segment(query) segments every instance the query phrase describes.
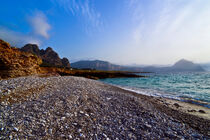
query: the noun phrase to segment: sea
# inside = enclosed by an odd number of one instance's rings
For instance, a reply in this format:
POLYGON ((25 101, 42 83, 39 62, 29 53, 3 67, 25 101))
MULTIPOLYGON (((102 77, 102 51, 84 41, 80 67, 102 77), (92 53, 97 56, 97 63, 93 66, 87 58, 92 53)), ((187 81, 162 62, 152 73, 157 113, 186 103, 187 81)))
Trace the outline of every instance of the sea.
POLYGON ((210 108, 210 72, 178 72, 174 73, 141 73, 138 75, 144 75, 148 77, 142 78, 109 78, 100 80, 102 81, 102 82, 117 86, 124 89, 136 92, 137 93, 151 96, 162 97, 178 100, 195 104, 210 108))

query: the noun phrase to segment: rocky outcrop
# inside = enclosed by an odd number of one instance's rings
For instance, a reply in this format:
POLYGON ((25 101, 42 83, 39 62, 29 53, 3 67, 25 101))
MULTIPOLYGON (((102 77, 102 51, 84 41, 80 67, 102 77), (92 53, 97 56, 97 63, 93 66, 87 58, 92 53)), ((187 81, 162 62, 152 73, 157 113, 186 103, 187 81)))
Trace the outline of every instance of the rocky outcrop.
POLYGON ((10 47, 10 44, 2 40, 0 40, 0 78, 11 78, 15 77, 31 75, 39 73, 40 69, 39 65, 42 63, 42 59, 37 56, 30 53, 22 52, 18 50, 20 49, 10 47))
POLYGON ((70 63, 68 59, 64 57, 65 58, 61 59, 62 65, 65 67, 70 68, 70 63))
POLYGON ((49 47, 45 50, 41 49, 40 51, 39 47, 35 44, 28 44, 26 45, 20 49, 22 51, 31 53, 36 55, 42 58, 43 62, 44 67, 45 66, 49 66, 62 67, 70 68, 70 64, 68 59, 66 58, 61 59, 57 53, 50 47, 49 47))
POLYGON ((55 66, 62 67, 62 65, 63 67, 62 62, 58 54, 54 51, 53 50, 53 49, 49 47, 45 50, 42 50, 41 57, 43 61, 44 62, 53 66, 55 66))

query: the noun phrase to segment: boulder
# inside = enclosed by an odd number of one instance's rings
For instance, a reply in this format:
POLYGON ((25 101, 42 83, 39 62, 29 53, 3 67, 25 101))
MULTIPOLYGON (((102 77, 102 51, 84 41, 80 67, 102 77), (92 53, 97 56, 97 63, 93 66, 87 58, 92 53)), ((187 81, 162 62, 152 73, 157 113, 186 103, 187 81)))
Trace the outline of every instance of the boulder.
POLYGON ((65 58, 61 59, 62 63, 63 66, 67 68, 70 68, 70 64, 68 59, 64 57, 65 58))

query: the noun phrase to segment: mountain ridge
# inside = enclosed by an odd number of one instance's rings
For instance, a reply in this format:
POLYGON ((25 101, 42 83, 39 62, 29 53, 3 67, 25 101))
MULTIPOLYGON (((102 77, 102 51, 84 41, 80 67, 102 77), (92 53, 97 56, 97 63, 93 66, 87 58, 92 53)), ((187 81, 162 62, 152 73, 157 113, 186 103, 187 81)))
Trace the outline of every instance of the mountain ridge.
POLYGON ((46 50, 42 49, 39 49, 38 45, 34 44, 27 44, 21 48, 20 47, 20 51, 31 53, 36 55, 42 58, 43 62, 42 66, 43 65, 46 66, 50 66, 63 67, 70 68, 70 63, 68 59, 66 58, 65 57, 61 59, 58 54, 58 53, 54 51, 51 47, 47 47, 46 50))
POLYGON ((75 62, 70 65, 74 68, 85 69, 90 69, 105 70, 109 70, 124 71, 141 72, 192 72, 196 71, 200 72, 205 71, 199 64, 196 64, 191 61, 189 61, 185 59, 182 59, 180 60, 173 64, 175 65, 165 67, 149 66, 142 67, 128 66, 124 66, 113 64, 107 61, 95 60, 83 60, 76 62, 75 62))

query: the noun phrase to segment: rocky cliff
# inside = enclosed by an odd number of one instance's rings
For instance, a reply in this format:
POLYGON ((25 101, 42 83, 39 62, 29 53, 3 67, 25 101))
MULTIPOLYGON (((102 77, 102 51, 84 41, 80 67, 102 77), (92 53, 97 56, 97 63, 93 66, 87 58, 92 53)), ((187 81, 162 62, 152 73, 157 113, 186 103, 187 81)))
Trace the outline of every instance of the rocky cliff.
POLYGON ((19 49, 10 47, 10 44, 2 40, 0 40, 0 78, 11 78, 15 77, 31 75, 36 74, 40 72, 40 67, 38 66, 42 63, 42 59, 33 54, 19 51, 19 49))
POLYGON ((22 51, 31 53, 36 55, 42 58, 43 62, 44 67, 45 66, 49 66, 62 67, 70 68, 70 64, 68 59, 66 58, 61 59, 57 53, 50 47, 49 47, 45 50, 41 49, 40 51, 39 47, 35 44, 26 44, 25 46, 20 49, 22 51))

